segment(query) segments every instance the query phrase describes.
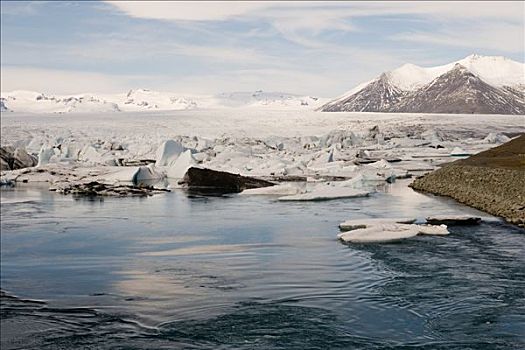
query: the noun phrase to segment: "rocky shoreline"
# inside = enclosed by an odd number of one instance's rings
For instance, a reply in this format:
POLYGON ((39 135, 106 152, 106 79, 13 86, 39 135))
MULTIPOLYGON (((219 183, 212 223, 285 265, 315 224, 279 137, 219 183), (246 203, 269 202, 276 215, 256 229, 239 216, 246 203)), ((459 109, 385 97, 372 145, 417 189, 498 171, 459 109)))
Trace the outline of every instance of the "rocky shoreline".
POLYGON ((413 189, 439 195, 450 197, 462 203, 496 216, 502 217, 510 223, 525 227, 525 134, 505 144, 465 159, 448 164, 437 170, 427 174, 417 179, 410 185, 413 189))

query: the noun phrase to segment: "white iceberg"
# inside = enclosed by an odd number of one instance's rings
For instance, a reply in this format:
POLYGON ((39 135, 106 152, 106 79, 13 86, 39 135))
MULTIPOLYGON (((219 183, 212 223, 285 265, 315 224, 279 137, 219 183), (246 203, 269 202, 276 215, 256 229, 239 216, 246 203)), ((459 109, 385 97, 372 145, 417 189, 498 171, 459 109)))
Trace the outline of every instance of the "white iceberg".
POLYGON ((49 163, 51 158, 54 154, 54 150, 50 147, 42 146, 39 152, 38 157, 38 161, 37 166, 39 167, 45 165, 49 163))
POLYGON ((186 150, 178 157, 172 166, 168 169, 167 176, 170 178, 179 179, 183 178, 189 168, 193 166, 198 162, 194 159, 190 150, 186 150))
POLYGON ((147 166, 133 167, 127 167, 121 170, 101 176, 101 179, 106 182, 112 183, 119 182, 126 182, 139 183, 145 181, 159 180, 165 177, 163 173, 158 171, 153 164, 151 164, 147 166))
POLYGON ((157 150, 156 154, 156 158, 155 166, 169 166, 173 164, 182 152, 183 153, 186 149, 181 143, 173 140, 167 140, 161 144, 157 150))

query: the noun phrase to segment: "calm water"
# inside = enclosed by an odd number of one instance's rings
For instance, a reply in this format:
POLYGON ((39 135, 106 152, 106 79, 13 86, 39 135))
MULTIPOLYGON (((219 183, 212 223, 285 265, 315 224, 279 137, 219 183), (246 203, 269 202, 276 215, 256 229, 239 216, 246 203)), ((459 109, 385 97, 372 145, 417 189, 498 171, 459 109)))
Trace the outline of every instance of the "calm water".
POLYGON ((78 200, 33 187, 1 190, 1 227, 2 349, 70 349, 81 348, 146 349, 200 348, 213 349, 354 349, 398 348, 517 349, 525 347, 525 236, 523 231, 489 217, 487 222, 477 227, 452 228, 450 237, 424 236, 393 244, 343 246, 336 238, 338 223, 349 218, 414 216, 420 218, 432 214, 481 214, 448 200, 418 194, 405 187, 406 182, 399 182, 370 197, 317 203, 279 203, 272 197, 199 198, 176 192, 144 199, 130 199, 78 200))

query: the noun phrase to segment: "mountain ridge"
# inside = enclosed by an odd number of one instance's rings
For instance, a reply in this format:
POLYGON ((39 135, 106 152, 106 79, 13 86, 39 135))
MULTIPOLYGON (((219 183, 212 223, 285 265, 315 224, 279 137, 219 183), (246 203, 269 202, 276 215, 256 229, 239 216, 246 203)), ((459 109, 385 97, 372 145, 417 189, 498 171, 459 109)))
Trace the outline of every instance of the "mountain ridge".
POLYGON ((260 90, 248 92, 232 92, 213 95, 199 95, 164 92, 146 89, 132 89, 125 93, 115 94, 91 94, 87 93, 70 95, 50 95, 32 91, 18 90, 10 92, 2 92, 0 99, 0 111, 5 112, 56 113, 87 112, 153 111, 184 110, 218 108, 237 108, 288 109, 313 109, 319 106, 327 100, 316 97, 299 95, 281 92, 267 92, 260 90))
POLYGON ((406 64, 392 71, 383 73, 378 77, 351 90, 346 94, 327 103, 316 110, 327 112, 351 111, 368 112, 457 113, 510 114, 525 114, 525 65, 500 56, 488 56, 470 55, 463 59, 443 66, 424 68, 411 64, 406 64), (436 90, 435 82, 439 80, 440 91, 436 90), (447 84, 445 80, 450 78, 455 78, 447 84), (468 82, 476 82, 475 87, 468 82))

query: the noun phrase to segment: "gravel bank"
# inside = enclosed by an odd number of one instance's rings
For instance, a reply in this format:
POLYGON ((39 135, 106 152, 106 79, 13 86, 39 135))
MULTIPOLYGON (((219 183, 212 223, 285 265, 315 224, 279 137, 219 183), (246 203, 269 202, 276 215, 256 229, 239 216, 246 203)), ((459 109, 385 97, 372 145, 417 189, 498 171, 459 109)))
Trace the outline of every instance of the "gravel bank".
POLYGON ((481 210, 493 215, 502 217, 511 223, 525 227, 525 167, 523 163, 525 155, 525 134, 513 140, 490 150, 482 152, 467 159, 454 162, 447 165, 416 180, 410 185, 413 189, 453 198, 462 203, 481 210))

